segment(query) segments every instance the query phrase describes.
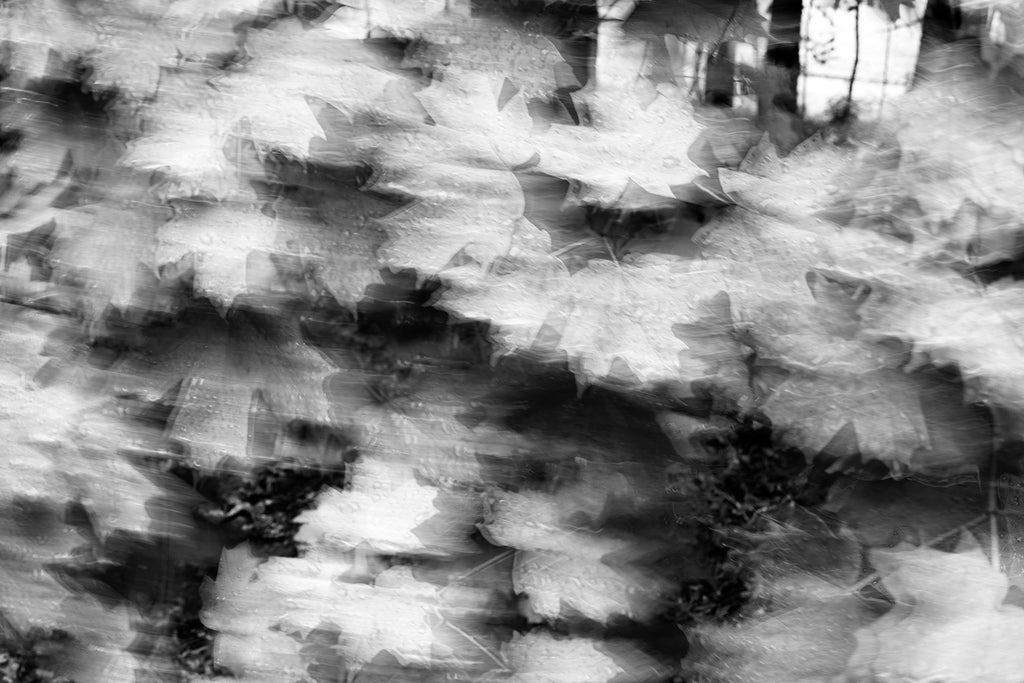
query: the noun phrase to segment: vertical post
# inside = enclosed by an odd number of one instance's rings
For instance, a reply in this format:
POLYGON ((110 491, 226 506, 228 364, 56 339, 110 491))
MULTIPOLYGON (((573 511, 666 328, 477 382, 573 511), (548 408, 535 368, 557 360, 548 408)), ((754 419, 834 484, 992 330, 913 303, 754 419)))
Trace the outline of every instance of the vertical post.
POLYGON ((714 106, 732 107, 735 84, 735 65, 733 45, 732 41, 723 41, 709 56, 707 76, 707 87, 705 91, 706 102, 714 106))
POLYGON ((627 41, 621 24, 631 15, 637 0, 598 0, 598 16, 600 21, 597 31, 597 45, 593 63, 593 84, 597 91, 612 90, 632 85, 637 73, 637 66, 642 63, 644 56, 644 47, 642 43, 636 44, 627 41))

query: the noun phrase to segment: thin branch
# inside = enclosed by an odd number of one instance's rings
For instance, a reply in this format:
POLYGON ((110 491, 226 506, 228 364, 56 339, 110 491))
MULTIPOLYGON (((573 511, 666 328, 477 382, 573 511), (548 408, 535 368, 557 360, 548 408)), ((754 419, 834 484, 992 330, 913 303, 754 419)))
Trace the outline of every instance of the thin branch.
POLYGON ((990 462, 990 468, 988 486, 988 500, 987 513, 989 520, 990 544, 990 560, 993 567, 996 571, 1001 571, 998 518, 1000 512, 998 508, 998 482, 996 476, 998 461, 997 449, 993 447, 990 462))
POLYGON ((482 643, 460 628, 446 619, 442 618, 442 623, 449 628, 457 633, 483 653, 503 671, 509 671, 508 663, 498 654, 492 651, 482 643))
POLYGON ((714 47, 714 53, 716 56, 730 29, 733 24, 742 0, 735 0, 728 18, 723 26, 722 31, 714 47))
POLYGON ((854 86, 859 66, 861 41, 860 40, 860 20, 861 0, 856 0, 854 7, 855 17, 855 22, 854 26, 855 30, 855 47, 853 64, 849 81, 846 105, 846 115, 852 111, 854 86))
POLYGON ((514 548, 506 550, 477 565, 466 572, 454 578, 445 586, 440 589, 441 593, 454 587, 454 583, 463 581, 478 573, 507 559, 513 556, 515 552, 514 548))

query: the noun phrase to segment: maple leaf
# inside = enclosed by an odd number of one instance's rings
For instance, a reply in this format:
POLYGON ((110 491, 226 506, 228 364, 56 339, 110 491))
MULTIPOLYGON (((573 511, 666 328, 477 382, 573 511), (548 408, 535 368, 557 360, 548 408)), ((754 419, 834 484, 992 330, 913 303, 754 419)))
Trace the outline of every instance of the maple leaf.
POLYGON ((470 14, 469 3, 459 0, 361 0, 345 4, 336 10, 323 25, 340 36, 356 39, 366 38, 378 29, 400 38, 413 39, 419 36, 421 26, 447 20, 457 20, 470 14))
POLYGON ((474 518, 473 501, 454 492, 445 493, 436 487, 422 484, 415 479, 413 468, 407 465, 383 462, 364 457, 347 471, 348 483, 345 490, 331 489, 319 496, 317 507, 301 515, 295 520, 303 526, 296 535, 296 542, 312 545, 320 543, 349 550, 363 545, 376 553, 438 555, 471 552, 475 550, 467 543, 472 523, 463 521, 465 517, 474 518))
POLYGON ((499 112, 497 108, 499 88, 484 75, 450 71, 443 82, 435 82, 415 97, 436 125, 428 125, 414 118, 398 120, 381 135, 370 138, 374 174, 368 182, 368 189, 404 194, 416 200, 410 205, 382 220, 391 240, 381 249, 381 257, 392 267, 413 267, 425 277, 443 271, 460 252, 484 269, 509 250, 513 236, 521 229, 524 200, 521 188, 510 168, 528 159, 532 151, 525 148, 517 129, 532 125, 522 97, 516 96, 499 112), (479 116, 485 112, 494 115, 468 133, 462 123, 468 115, 479 116))
POLYGON ((692 261, 656 254, 648 254, 620 262, 592 260, 587 267, 570 276, 553 258, 535 260, 529 267, 500 278, 480 280, 460 272, 448 274, 454 287, 439 300, 443 306, 468 317, 489 317, 497 329, 496 338, 508 351, 532 346, 545 325, 554 330, 558 340, 550 344, 556 352, 566 351, 575 372, 586 382, 619 375, 622 380, 631 375, 641 383, 721 379, 721 384, 741 394, 745 381, 739 344, 731 335, 729 312, 715 296, 727 288, 721 261, 692 261))
POLYGON ((689 263, 652 255, 639 258, 624 266, 607 261, 595 261, 573 276, 573 307, 567 318, 559 344, 582 369, 583 376, 600 377, 612 374, 612 363, 620 358, 642 382, 679 378, 684 381, 716 376, 721 369, 726 382, 737 369, 735 361, 740 354, 738 346, 729 334, 729 311, 715 305, 714 297, 723 289, 717 264, 711 261, 689 263), (602 301, 594 297, 599 291, 606 298, 602 301), (677 296, 665 296, 668 291, 677 296))
POLYGON ((940 176, 926 173, 915 179, 903 174, 905 170, 897 166, 881 170, 875 178, 858 189, 850 199, 854 215, 849 225, 895 236, 912 244, 914 254, 921 264, 929 263, 949 266, 962 272, 968 268, 980 270, 1015 258, 1020 231, 1014 214, 1003 205, 978 206, 973 199, 955 195, 942 195, 944 183, 940 176), (941 201, 953 200, 936 212, 926 213, 923 206, 931 204, 928 198, 932 191, 927 177, 938 178, 939 191, 935 196, 941 201), (955 211, 951 220, 941 219, 946 211, 955 211), (916 186, 924 180, 923 191, 916 186))
POLYGON ((579 546, 566 544, 561 551, 516 551, 513 572, 513 587, 517 594, 525 596, 524 614, 532 622, 548 621, 552 623, 569 615, 606 622, 618 617, 624 617, 641 622, 648 621, 664 609, 664 603, 673 588, 668 580, 628 566, 615 566, 602 562, 589 562, 582 560, 579 546))
MULTIPOLYGON (((0 371, 3 375, 0 420, 8 448, 5 498, 20 498, 59 507, 75 499, 96 506, 94 524, 103 538, 118 529, 146 533, 150 520, 145 501, 161 494, 161 490, 125 459, 105 452, 92 429, 80 430, 86 422, 107 422, 105 429, 109 431, 116 421, 104 416, 103 374, 74 359, 71 349, 64 350, 70 357, 64 370, 58 360, 48 361, 41 354, 46 336, 66 329, 66 322, 59 317, 3 304, 1 310, 6 323, 3 335, 8 354, 0 371), (56 376, 43 387, 34 378, 43 375, 43 368, 56 376), (115 506, 108 494, 115 489, 120 492, 115 506)), ((120 428, 127 442, 143 435, 130 436, 130 428, 120 428)))
POLYGON ((335 369, 317 350, 304 344, 296 322, 237 310, 224 320, 210 310, 194 309, 174 324, 175 336, 158 328, 148 330, 143 347, 124 356, 115 367, 117 392, 154 402, 173 396, 175 405, 167 436, 188 445, 190 458, 204 468, 214 469, 224 461, 236 463, 244 470, 254 463, 250 422, 267 410, 265 418, 278 424, 296 419, 315 424, 330 424, 330 409, 321 385, 335 369))
POLYGON ((1015 284, 1004 284, 982 292, 968 285, 959 290, 933 291, 923 306, 915 310, 895 297, 891 300, 881 297, 871 303, 876 310, 872 320, 874 333, 893 335, 911 342, 916 352, 939 365, 954 364, 959 368, 971 391, 982 400, 1016 410, 1022 400, 1017 377, 1021 351, 1018 341, 1021 322, 1021 313, 1018 301, 1020 287, 1015 284))
MULTIPOLYGON (((384 242, 384 235, 372 219, 385 214, 394 204, 377 195, 334 183, 295 191, 282 190, 274 203, 264 204, 252 189, 239 185, 228 191, 232 199, 218 202, 173 200, 174 217, 157 228, 153 262, 165 275, 191 273, 194 294, 207 297, 224 312, 240 297, 262 297, 266 303, 273 297, 287 294, 315 298, 326 293, 346 307, 355 307, 367 287, 381 282, 375 250, 384 242)), ((294 180, 316 184, 316 177, 304 174, 294 180)))
POLYGON ((757 353, 758 363, 753 376, 767 394, 760 405, 779 432, 787 432, 793 443, 812 454, 821 451, 846 424, 853 421, 860 453, 900 467, 925 463, 922 453, 932 447, 921 405, 921 384, 900 369, 907 361, 899 350, 885 345, 882 336, 862 326, 861 309, 868 289, 863 280, 830 279, 834 274, 860 272, 866 277, 871 269, 880 280, 915 262, 905 243, 866 231, 848 230, 840 232, 824 223, 802 221, 794 225, 734 209, 707 226, 698 241, 710 256, 742 259, 727 287, 736 323, 744 332, 744 339, 757 353), (779 380, 776 371, 781 370, 786 378, 779 380))
MULTIPOLYGON (((546 254, 546 249, 531 250, 518 248, 517 239, 509 256, 487 276, 474 266, 448 269, 444 275, 449 288, 439 296, 436 304, 463 318, 491 321, 491 336, 499 353, 506 354, 533 347, 542 329, 560 302, 566 301, 570 290, 571 274, 562 261, 546 254)), ((537 231, 531 231, 540 241, 547 236, 537 231)))
POLYGON ((396 396, 387 396, 386 379, 351 366, 333 377, 327 386, 334 422, 345 427, 347 433, 364 455, 409 476, 414 472, 417 479, 446 491, 480 487, 489 483, 496 472, 481 462, 484 458, 506 460, 523 453, 527 447, 521 436, 487 423, 471 425, 463 418, 472 408, 471 400, 486 392, 488 376, 478 371, 441 366, 434 370, 420 358, 412 367, 414 384, 404 389, 396 396))
POLYGON ((579 83, 552 40, 546 36, 528 32, 521 27, 492 18, 476 19, 454 15, 444 21, 422 25, 418 28, 419 39, 407 49, 404 64, 408 67, 431 69, 443 79, 453 70, 479 72, 498 82, 507 79, 527 98, 550 99, 559 89, 580 87, 579 83))
MULTIPOLYGON (((682 92, 667 84, 655 85, 637 77, 633 67, 642 61, 643 46, 628 40, 614 22, 604 22, 600 28, 596 83, 572 96, 589 112, 589 125, 553 124, 537 141, 541 147, 538 171, 581 183, 575 197, 582 202, 607 206, 621 206, 630 183, 634 183, 655 198, 675 198, 672 187, 688 184, 707 173, 688 158, 688 150, 705 128, 695 120, 693 109, 682 92)), ((650 205, 651 199, 638 198, 629 202, 630 209, 650 205)))
POLYGON ((614 680, 631 683, 653 682, 668 674, 668 668, 642 652, 634 642, 623 640, 601 640, 580 637, 560 638, 544 630, 536 629, 524 634, 515 633, 511 641, 503 646, 502 650, 511 670, 510 675, 486 680, 503 680, 516 683, 607 683, 614 680))
MULTIPOLYGON (((349 560, 321 545, 299 558, 273 558, 260 564, 244 544, 223 554, 217 581, 207 585, 203 622, 217 632, 216 655, 218 662, 256 680, 280 680, 282 676, 306 681, 307 655, 302 652, 301 641, 324 624, 341 632, 334 647, 350 670, 358 671, 383 651, 395 656, 405 672, 415 675, 416 670, 442 667, 453 670, 478 667, 478 652, 464 630, 486 604, 486 592, 470 590, 446 591, 416 579, 410 566, 395 566, 370 577, 367 583, 358 582, 359 570, 349 560)), ((471 640, 485 639, 483 633, 471 640)))
POLYGON ((891 236, 860 230, 846 229, 829 237, 828 257, 820 260, 817 272, 849 288, 860 288, 862 301, 856 310, 865 335, 878 339, 888 335, 911 340, 918 334, 929 334, 925 329, 915 329, 915 325, 924 321, 932 301, 967 299, 980 296, 979 284, 963 277, 956 271, 934 261, 929 254, 921 255, 917 248, 891 236))
POLYGON ((138 201, 105 201, 58 211, 54 217, 55 241, 50 257, 54 270, 53 281, 59 283, 80 283, 86 300, 83 308, 87 318, 97 320, 110 305, 125 315, 131 309, 150 311, 172 311, 177 303, 171 292, 162 292, 155 267, 157 226, 169 218, 167 208, 138 201))
POLYGON ((856 451, 865 457, 877 459, 898 468, 919 459, 918 451, 929 446, 927 427, 921 411, 920 388, 916 383, 897 372, 880 372, 854 376, 832 375, 820 371, 813 375, 790 377, 762 404, 762 408, 785 438, 809 454, 821 453, 847 424, 853 423, 856 436, 856 447, 838 445, 839 455, 851 455, 856 451), (885 397, 876 401, 869 397, 885 397))
POLYGON ((1024 658, 1012 645, 1024 632, 1024 611, 1020 607, 1001 605, 1008 589, 1007 576, 991 565, 980 547, 953 553, 905 545, 892 549, 873 549, 869 557, 882 575, 882 584, 896 602, 892 611, 857 631, 857 649, 848 663, 847 680, 862 680, 874 677, 904 678, 911 680, 937 679, 1006 682, 1017 680, 1024 658))
MULTIPOLYGON (((857 449, 862 455, 893 463, 909 464, 917 449, 930 447, 927 426, 921 404, 921 387, 915 378, 901 372, 902 356, 883 346, 856 340, 856 320, 845 316, 826 299, 807 306, 802 313, 799 306, 789 307, 751 330, 752 344, 767 364, 774 357, 790 374, 760 405, 777 429, 786 431, 790 440, 811 454, 821 452, 848 422, 852 422, 857 436, 857 449)), ((830 293, 841 298, 846 295, 833 284, 830 293)))
POLYGON ((145 134, 131 141, 119 162, 127 168, 148 171, 158 171, 165 176, 162 191, 167 197, 211 197, 215 199, 231 199, 240 187, 232 159, 226 152, 239 144, 239 139, 245 132, 226 99, 210 82, 219 72, 209 67, 195 66, 163 70, 155 103, 142 109, 145 134))
POLYGON ((90 595, 74 595, 39 567, 22 571, 11 571, 5 566, 0 566, 0 584, 6 595, 17 595, 13 601, 5 601, 3 615, 6 622, 24 627, 26 633, 35 628, 35 634, 47 634, 36 645, 43 655, 39 657, 44 667, 55 675, 87 683, 100 683, 113 680, 131 680, 141 668, 139 660, 129 651, 138 634, 132 626, 132 620, 139 618, 138 611, 126 606, 108 607, 90 595), (32 619, 21 621, 17 610, 10 609, 12 603, 22 603, 31 611, 32 619))
POLYGON ((248 59, 243 67, 218 83, 218 87, 236 107, 239 115, 248 119, 255 139, 274 142, 283 151, 301 158, 307 154, 309 139, 323 134, 307 104, 307 97, 321 100, 347 111, 358 110, 397 76, 388 70, 390 60, 386 54, 375 52, 366 42, 339 38, 325 27, 306 28, 296 19, 277 21, 270 29, 248 31, 244 45, 248 59), (269 108, 261 112, 252 99, 252 93, 266 88, 268 84, 275 84, 267 94, 269 108), (280 140, 295 140, 292 146, 282 144, 280 140))
POLYGON ((258 202, 177 203, 174 218, 160 227, 158 242, 154 249, 157 266, 185 264, 183 270, 192 270, 195 295, 207 298, 222 311, 229 309, 238 297, 248 294, 268 294, 277 282, 276 274, 269 259, 279 229, 279 221, 262 212, 258 202))
POLYGON ((246 34, 244 63, 222 71, 203 64, 162 70, 157 99, 142 112, 148 128, 145 135, 131 143, 122 163, 134 168, 161 171, 180 183, 178 197, 206 193, 221 199, 232 186, 223 149, 237 137, 252 141, 260 153, 275 150, 293 159, 308 159, 311 141, 325 135, 310 103, 326 102, 350 114, 361 110, 397 76, 388 71, 388 58, 371 50, 362 41, 342 39, 320 26, 305 30, 298 20, 283 20, 266 29, 250 29, 246 34), (264 101, 253 101, 254 93, 263 93, 264 101), (339 70, 344 72, 345 78, 335 78, 339 70))
MULTIPOLYGON (((393 210, 394 202, 373 193, 331 183, 309 198, 295 197, 293 201, 277 201, 274 206, 279 222, 274 245, 274 255, 295 257, 298 261, 298 271, 315 285, 315 294, 326 293, 343 306, 354 307, 363 297, 368 287, 382 282, 377 252, 384 244, 386 237, 377 220, 393 210)), ((279 273, 283 276, 289 270, 278 262, 279 273)))
POLYGON ((124 449, 152 449, 160 443, 159 435, 116 414, 105 401, 105 376, 85 363, 76 347, 82 343, 64 318, 6 304, 0 308, 5 324, 0 337, 6 353, 0 368, 0 436, 5 440, 4 477, 0 489, 0 510, 8 522, 0 532, 0 614, 8 641, 43 636, 38 646, 43 662, 57 674, 84 681, 128 680, 140 664, 129 650, 137 635, 133 622, 140 615, 128 605, 109 605, 65 582, 62 572, 103 554, 105 545, 114 537, 157 535, 170 542, 193 542, 195 529, 188 511, 194 501, 154 471, 150 471, 140 462, 132 462, 124 449), (77 522, 69 511, 82 510, 77 522))
POLYGON ((10 68, 27 80, 43 77, 67 78, 72 75, 72 63, 81 57, 90 68, 88 84, 98 90, 117 88, 132 97, 141 98, 151 95, 156 91, 161 66, 173 64, 183 58, 204 59, 209 53, 227 53, 233 51, 235 39, 233 24, 244 16, 241 10, 254 17, 262 0, 245 3, 197 3, 193 0, 184 0, 179 3, 124 3, 72 4, 45 0, 41 3, 17 2, 4 3, 1 16, 6 38, 14 48, 10 68), (60 59, 55 69, 48 56, 55 51, 60 59))
POLYGON ((9 233, 28 231, 49 222, 56 210, 51 205, 67 188, 67 176, 76 173, 85 176, 113 165, 122 148, 110 129, 111 110, 101 114, 90 109, 87 98, 64 92, 44 92, 18 91, 12 88, 3 90, 0 96, 0 127, 16 134, 16 144, 0 153, 0 169, 7 178, 0 202, 0 214, 3 218, 3 231, 9 233))
MULTIPOLYGON (((718 176, 723 190, 741 206, 778 218, 801 220, 825 209, 831 200, 849 187, 857 187, 863 180, 852 167, 857 152, 852 148, 827 143, 820 133, 804 141, 782 159, 767 134, 747 155, 736 171, 724 168, 718 170, 718 176)), ((869 168, 859 171, 860 175, 870 175, 873 171, 869 168)))
POLYGON ((988 211, 1004 210, 1019 216, 1024 211, 1018 191, 1024 172, 1024 160, 1020 153, 1024 128, 1015 113, 1019 106, 1019 97, 1008 95, 981 76, 981 66, 973 59, 961 56, 960 69, 929 69, 924 84, 898 99, 893 119, 901 151, 899 170, 902 186, 920 205, 926 217, 934 221, 948 221, 954 218, 964 202, 968 201, 988 211))
POLYGON ((536 492, 504 493, 492 495, 482 531, 491 543, 516 548, 513 583, 516 592, 527 596, 525 615, 535 621, 555 620, 565 616, 565 609, 602 623, 621 616, 641 621, 649 619, 659 612, 659 604, 671 590, 671 583, 629 558, 655 553, 654 549, 638 540, 613 535, 573 530, 568 522, 573 506, 565 499, 536 492))

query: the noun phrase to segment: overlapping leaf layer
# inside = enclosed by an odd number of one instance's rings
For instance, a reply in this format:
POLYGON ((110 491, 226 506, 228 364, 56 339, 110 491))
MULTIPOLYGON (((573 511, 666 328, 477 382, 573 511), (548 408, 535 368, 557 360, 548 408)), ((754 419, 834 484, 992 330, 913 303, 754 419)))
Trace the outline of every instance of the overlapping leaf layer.
POLYGON ((680 669, 712 681, 1016 680, 1021 616, 1006 587, 1020 584, 1020 539, 998 539, 998 515, 1015 515, 1005 494, 983 502, 964 479, 1018 472, 1024 408, 1020 289, 1024 103, 972 54, 941 48, 923 54, 923 81, 878 123, 824 129, 784 155, 756 123, 707 108, 690 97, 685 42, 757 41, 768 25, 749 1, 725 11, 714 2, 525 3, 364 0, 360 2, 0 1, 1 320, 0 425, 3 436, 0 638, 53 673, 86 683, 171 675, 174 629, 154 627, 184 564, 208 568, 200 618, 215 635, 214 661, 242 681, 667 681, 680 669), (249 534, 268 507, 221 495, 282 464, 331 474, 290 519, 297 556, 264 557, 254 540, 222 550, 230 535, 208 527, 247 515, 249 534), (717 581, 702 534, 712 528, 731 537, 715 546, 747 558, 751 609, 737 625, 696 624, 690 655, 675 622, 692 622, 681 587, 717 581), (728 474, 768 452, 740 435, 765 434, 803 478, 755 491, 728 474), (235 501, 218 519, 197 512, 217 496, 235 501))

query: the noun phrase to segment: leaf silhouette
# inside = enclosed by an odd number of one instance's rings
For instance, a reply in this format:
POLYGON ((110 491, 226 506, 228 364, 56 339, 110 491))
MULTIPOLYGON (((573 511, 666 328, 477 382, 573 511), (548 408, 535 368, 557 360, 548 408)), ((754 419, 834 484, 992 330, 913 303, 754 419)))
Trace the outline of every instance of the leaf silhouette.
POLYGON ((666 674, 666 668, 643 653, 631 641, 600 641, 588 638, 559 638, 542 630, 533 630, 526 634, 515 634, 512 639, 503 649, 512 673, 505 679, 516 683, 565 681, 571 683, 622 681, 637 683, 656 680, 666 674))
MULTIPOLYGON (((605 206, 621 206, 628 188, 632 182, 656 198, 675 198, 672 187, 688 184, 707 173, 688 158, 688 151, 705 127, 694 118, 692 106, 677 88, 663 84, 656 86, 637 78, 631 67, 638 64, 637 45, 625 38, 621 31, 606 23, 601 26, 602 40, 596 68, 600 69, 596 84, 574 95, 574 99, 587 108, 590 125, 553 124, 538 140, 542 146, 538 168, 542 172, 580 183, 577 201, 605 206)), ((642 208, 648 200, 629 201, 630 208, 642 208)), ((642 59, 642 43, 639 52, 642 59)))
POLYGON ((44 77, 64 78, 72 76, 74 60, 83 57, 90 68, 89 85, 98 90, 117 88, 129 96, 141 98, 152 95, 157 89, 161 68, 182 57, 201 60, 211 53, 232 51, 235 37, 232 30, 234 21, 258 13, 261 2, 197 3, 193 0, 165 3, 124 3, 68 4, 46 0, 41 3, 18 2, 4 3, 2 23, 13 47, 12 68, 25 80, 44 77), (59 55, 56 71, 49 57, 51 50, 59 55))
POLYGON ((857 632, 857 648, 848 665, 847 680, 865 680, 873 675, 916 679, 941 677, 969 681, 1011 681, 1016 679, 1021 665, 1021 655, 1009 645, 1024 627, 1024 611, 1018 607, 1001 605, 1008 587, 1006 575, 991 566, 979 547, 964 552, 946 553, 929 548, 901 546, 891 550, 873 549, 870 559, 882 574, 882 583, 896 601, 893 610, 857 632))
POLYGON ((172 396, 174 406, 168 436, 189 446, 189 457, 202 468, 215 469, 225 461, 247 470, 253 464, 252 425, 265 405, 270 421, 280 423, 298 419, 317 424, 330 424, 329 404, 322 388, 324 381, 336 368, 318 351, 303 342, 296 322, 240 311, 232 312, 225 321, 210 309, 196 308, 177 322, 179 333, 171 337, 154 330, 143 347, 121 358, 115 369, 117 374, 116 391, 154 402, 172 396), (311 381, 317 389, 309 390, 311 381))
POLYGON ((369 582, 358 582, 358 567, 323 546, 299 558, 274 558, 260 564, 244 544, 223 554, 217 582, 207 584, 203 623, 218 631, 218 658, 221 663, 254 680, 269 680, 284 675, 304 680, 309 654, 302 651, 301 642, 314 630, 328 623, 340 633, 335 649, 351 671, 357 672, 384 651, 394 656, 406 674, 415 676, 417 671, 443 667, 453 670, 477 668, 477 652, 457 628, 446 627, 446 622, 469 626, 486 602, 482 591, 443 592, 432 584, 417 580, 409 566, 395 566, 369 577, 369 582), (282 611, 278 604, 291 605, 282 611), (345 580, 346 573, 356 580, 345 580))
POLYGON ((298 542, 310 544, 325 543, 333 547, 351 549, 362 546, 380 554, 444 555, 474 550, 466 542, 472 525, 461 520, 473 506, 472 500, 453 492, 446 493, 436 487, 418 483, 411 467, 364 458, 352 466, 346 490, 332 489, 319 495, 317 509, 301 514, 297 521, 304 525, 295 537, 298 542), (434 534, 423 525, 433 521, 430 529, 438 529, 441 534, 434 534))

